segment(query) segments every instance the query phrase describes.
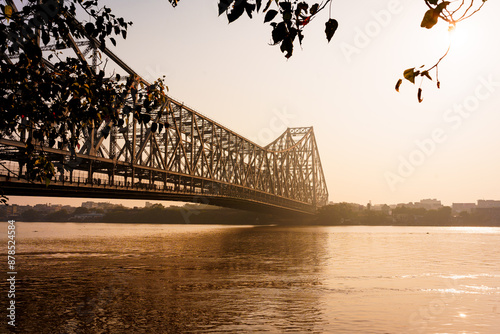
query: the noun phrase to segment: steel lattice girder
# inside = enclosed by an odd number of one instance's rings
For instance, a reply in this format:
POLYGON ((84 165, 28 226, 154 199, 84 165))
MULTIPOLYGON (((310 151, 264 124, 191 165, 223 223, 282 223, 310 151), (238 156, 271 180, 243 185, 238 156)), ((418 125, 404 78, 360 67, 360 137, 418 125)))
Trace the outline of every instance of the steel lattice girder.
MULTIPOLYGON (((315 206, 323 206, 327 201, 328 193, 312 127, 304 128, 289 128, 277 139, 266 147, 262 147, 246 139, 234 132, 170 98, 161 111, 154 114, 155 122, 168 125, 168 129, 160 133, 151 131, 151 125, 140 124, 134 119, 104 140, 98 135, 99 131, 94 131, 96 138, 87 138, 80 153, 89 156, 93 154, 109 161, 116 161, 118 168, 115 174, 143 179, 152 171, 150 182, 169 182, 167 174, 181 177, 183 185, 204 193, 209 191, 214 184, 235 186, 239 188, 266 193, 315 206), (97 143, 92 149, 91 142, 97 143), (115 156, 111 155, 113 151, 117 152, 115 156)), ((108 164, 103 163, 101 167, 95 166, 94 172, 102 171, 108 173, 108 164)))

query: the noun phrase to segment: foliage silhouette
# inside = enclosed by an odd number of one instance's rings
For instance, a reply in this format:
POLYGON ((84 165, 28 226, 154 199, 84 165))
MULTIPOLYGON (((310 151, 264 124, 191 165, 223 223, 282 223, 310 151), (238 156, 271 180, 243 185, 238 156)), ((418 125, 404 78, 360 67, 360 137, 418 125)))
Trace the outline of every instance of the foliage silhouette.
POLYGON ((107 124, 99 135, 107 137, 112 127, 121 127, 128 120, 129 114, 143 123, 151 122, 150 112, 164 103, 166 88, 161 78, 151 85, 133 75, 122 81, 119 75, 107 79, 103 70, 95 72, 82 54, 64 58, 58 50, 75 46, 74 39, 85 38, 104 51, 107 41, 116 44, 115 36, 126 38, 128 28, 132 23, 114 15, 108 7, 98 7, 98 1, 32 0, 24 3, 18 10, 14 1, 7 1, 7 5, 0 5, 0 73, 0 132, 5 139, 16 135, 27 144, 20 162, 27 166, 29 180, 38 179, 48 184, 56 172, 53 164, 42 147, 53 147, 70 150, 73 158, 79 148, 78 139, 106 120, 107 124), (75 19, 77 8, 89 15, 89 21, 81 23, 75 19), (42 55, 42 47, 47 47, 51 42, 53 50, 47 60, 42 55))

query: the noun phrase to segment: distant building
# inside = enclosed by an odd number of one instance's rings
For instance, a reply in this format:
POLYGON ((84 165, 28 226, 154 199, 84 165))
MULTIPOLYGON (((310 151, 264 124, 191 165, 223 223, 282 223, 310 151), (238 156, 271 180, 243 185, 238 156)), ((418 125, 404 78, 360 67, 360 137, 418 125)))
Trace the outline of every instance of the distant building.
POLYGON ((415 207, 418 208, 423 208, 427 210, 436 210, 442 207, 443 207, 440 200, 435 199, 422 199, 424 200, 420 200, 420 202, 414 204, 415 207))
POLYGON ((86 202, 82 202, 81 207, 85 208, 90 209, 96 208, 96 203, 92 201, 88 201, 86 202))
POLYGON ((108 210, 112 209, 114 206, 114 205, 108 202, 98 202, 89 201, 85 202, 82 202, 81 208, 82 207, 86 208, 90 210, 100 209, 105 211, 108 210))
POLYGON ((354 203, 347 203, 351 208, 353 212, 360 212, 364 210, 365 208, 366 207, 360 204, 354 203))
POLYGON ((399 203, 394 207, 396 207, 400 208, 398 207, 411 208, 415 208, 415 207, 414 203, 410 202, 407 203, 399 203))
POLYGON ((500 201, 496 200, 478 200, 477 203, 477 208, 500 208, 500 201))
POLYGON ((1 208, 5 210, 4 215, 9 219, 17 219, 20 213, 19 206, 15 204, 14 205, 4 206, 1 208))
POLYGON ((371 210, 376 211, 388 212, 392 209, 386 204, 376 204, 371 206, 371 210))
POLYGON ((44 214, 48 214, 56 211, 56 208, 53 207, 49 204, 36 204, 33 208, 35 211, 44 214))
POLYGON ((75 208, 73 206, 67 205, 65 205, 61 207, 61 210, 64 210, 68 212, 73 211, 74 211, 75 208))
POLYGON ((475 209, 476 208, 476 204, 474 203, 452 203, 452 212, 457 213, 464 212, 464 211, 469 213, 475 209))

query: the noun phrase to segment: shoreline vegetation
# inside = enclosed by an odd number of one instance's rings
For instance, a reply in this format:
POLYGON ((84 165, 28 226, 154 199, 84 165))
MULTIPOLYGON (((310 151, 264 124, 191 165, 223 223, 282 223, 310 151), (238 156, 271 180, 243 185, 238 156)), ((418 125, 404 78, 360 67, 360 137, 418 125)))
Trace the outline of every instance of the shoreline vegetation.
POLYGON ((432 210, 422 208, 398 207, 391 209, 387 206, 381 210, 374 210, 364 206, 350 203, 336 203, 322 207, 316 215, 308 217, 289 216, 289 217, 197 204, 186 204, 182 206, 174 206, 166 207, 161 204, 154 204, 143 207, 128 208, 120 205, 112 205, 105 208, 67 207, 44 211, 39 208, 30 208, 11 213, 4 207, 0 214, 3 220, 12 219, 22 222, 77 222, 149 224, 202 224, 235 225, 309 225, 330 226, 349 225, 378 226, 477 226, 500 227, 500 210, 476 210, 469 212, 452 213, 451 208, 446 206, 432 210))

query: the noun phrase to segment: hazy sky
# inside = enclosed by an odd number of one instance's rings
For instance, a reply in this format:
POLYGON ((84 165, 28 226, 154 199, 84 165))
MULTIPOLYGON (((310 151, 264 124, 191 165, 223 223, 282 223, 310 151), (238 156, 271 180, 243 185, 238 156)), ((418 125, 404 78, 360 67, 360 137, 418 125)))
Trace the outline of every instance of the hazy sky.
MULTIPOLYGON (((397 0, 332 1, 332 16, 339 21, 339 28, 329 45, 324 36, 324 23, 328 18, 327 11, 306 27, 302 50, 297 46, 292 57, 287 61, 277 47, 269 46, 271 27, 263 22, 262 14, 251 20, 246 16, 229 25, 225 16, 217 17, 217 0, 183 0, 175 10, 166 0, 150 0, 144 1, 116 0, 104 1, 116 14, 134 22, 126 40, 119 40, 115 52, 138 73, 149 80, 165 75, 171 96, 255 142, 265 145, 284 131, 285 127, 314 126, 331 202, 388 203, 414 202, 424 198, 436 198, 449 205, 453 202, 474 202, 478 199, 500 199, 500 156, 497 152, 500 141, 500 74, 498 38, 500 24, 496 17, 500 10, 499 1, 488 1, 483 10, 457 27, 451 52, 439 68, 441 90, 427 80, 422 83, 424 102, 419 105, 416 95, 418 86, 404 81, 399 94, 393 87, 406 68, 432 64, 446 51, 449 35, 446 24, 437 25, 431 31, 419 27, 426 8, 423 1, 397 0)), ((57 199, 28 199, 32 203, 63 203, 57 199)), ((12 203, 28 201, 12 197, 12 203)))

